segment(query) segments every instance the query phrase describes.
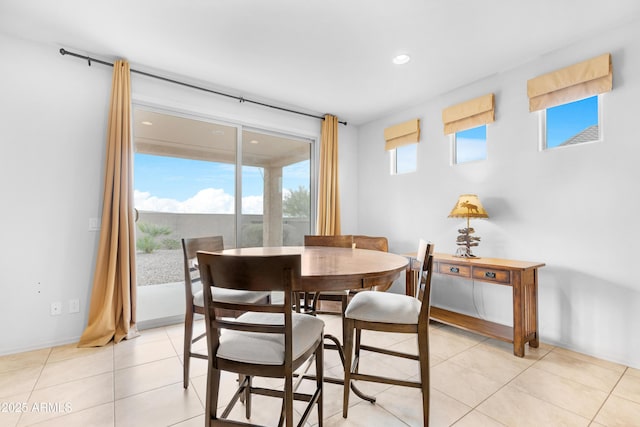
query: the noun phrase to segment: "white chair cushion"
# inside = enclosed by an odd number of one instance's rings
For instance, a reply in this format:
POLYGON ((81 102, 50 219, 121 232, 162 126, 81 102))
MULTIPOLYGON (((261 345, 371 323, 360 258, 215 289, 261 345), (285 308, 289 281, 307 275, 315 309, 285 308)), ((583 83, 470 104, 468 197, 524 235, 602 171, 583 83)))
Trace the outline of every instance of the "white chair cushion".
MULTIPOLYGON (((282 365, 284 361, 284 334, 274 334, 228 330, 223 330, 220 339, 220 344, 217 351, 217 357, 245 363, 269 365, 282 365)), ((324 323, 321 319, 305 314, 293 313, 292 332, 293 336, 292 347, 292 354, 294 359, 300 356, 313 346, 323 333, 324 323)), ((247 312, 235 319, 239 322, 267 324, 283 324, 284 316, 279 313, 267 313, 247 312)))
POLYGON ((364 291, 356 294, 350 302, 345 312, 345 317, 352 319, 366 321, 386 323, 405 324, 417 324, 419 315, 421 308, 421 303, 418 299, 405 295, 386 292, 364 291))
MULTIPOLYGON (((213 292, 213 301, 237 303, 255 303, 262 299, 266 296, 270 294, 269 292, 245 291, 221 288, 215 288, 213 292)), ((204 307, 204 299, 202 289, 194 294, 193 299, 194 306, 204 307)))

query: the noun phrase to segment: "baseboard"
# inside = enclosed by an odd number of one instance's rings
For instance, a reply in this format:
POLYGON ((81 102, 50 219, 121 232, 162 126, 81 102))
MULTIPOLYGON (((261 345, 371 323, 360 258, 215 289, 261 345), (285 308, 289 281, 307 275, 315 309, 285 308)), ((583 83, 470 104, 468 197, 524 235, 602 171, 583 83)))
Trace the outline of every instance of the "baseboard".
POLYGON ((0 356, 10 355, 20 353, 22 353, 60 346, 76 343, 80 340, 80 334, 78 336, 44 342, 41 342, 36 345, 32 345, 24 347, 20 347, 11 349, 4 349, 0 352, 0 356))
POLYGON ((175 315, 177 316, 164 317, 166 318, 151 319, 137 322, 138 330, 142 331, 148 329, 184 323, 184 315, 175 315))
MULTIPOLYGON (((40 342, 37 344, 23 347, 19 347, 8 349, 4 349, 0 352, 0 356, 3 356, 33 351, 76 343, 80 340, 80 335, 76 336, 70 337, 44 342, 40 342)), ((154 328, 184 323, 184 315, 177 315, 169 317, 142 321, 137 323, 138 330, 142 331, 154 328)))

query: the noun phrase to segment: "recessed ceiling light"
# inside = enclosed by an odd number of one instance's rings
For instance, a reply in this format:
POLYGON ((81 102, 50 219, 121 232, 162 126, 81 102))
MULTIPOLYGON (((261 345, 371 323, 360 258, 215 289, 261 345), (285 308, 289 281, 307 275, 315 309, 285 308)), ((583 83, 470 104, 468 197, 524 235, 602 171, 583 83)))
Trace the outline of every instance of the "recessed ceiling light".
POLYGON ((411 57, 407 54, 399 54, 393 58, 393 63, 397 65, 402 65, 408 63, 411 59, 411 57))
POLYGON ((147 126, 151 126, 153 123, 149 121, 143 121, 140 123, 147 126))
POLYGON ((260 141, 253 139, 255 140, 251 140, 250 143, 253 144, 258 144, 259 142, 260 141))

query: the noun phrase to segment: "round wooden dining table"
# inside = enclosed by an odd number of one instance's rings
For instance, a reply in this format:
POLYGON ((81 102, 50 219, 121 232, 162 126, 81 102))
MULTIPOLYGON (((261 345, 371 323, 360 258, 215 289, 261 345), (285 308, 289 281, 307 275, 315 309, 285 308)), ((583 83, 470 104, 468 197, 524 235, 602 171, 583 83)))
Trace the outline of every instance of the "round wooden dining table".
POLYGON ((222 254, 252 256, 258 256, 294 254, 301 254, 301 271, 302 279, 301 288, 295 290, 303 292, 320 292, 361 289, 388 283, 399 277, 401 273, 406 271, 408 259, 404 256, 386 252, 354 248, 323 247, 317 246, 282 246, 278 247, 258 247, 227 249, 221 252, 222 254))
MULTIPOLYGON (((304 293, 319 293, 333 291, 342 291, 369 288, 380 285, 388 287, 389 283, 399 277, 401 273, 406 272, 409 261, 407 257, 387 252, 354 248, 325 247, 317 246, 284 246, 280 247, 258 247, 227 249, 219 252, 223 254, 249 256, 290 255, 301 254, 301 274, 302 278, 300 288, 294 291, 304 293)), ((344 366, 344 357, 342 345, 336 337, 325 333, 325 339, 329 339, 334 344, 325 344, 325 348, 337 350, 344 366)), ((350 388, 361 398, 370 402, 375 402, 375 397, 366 395, 359 390, 353 382, 350 388)), ((324 381, 336 384, 343 384, 343 379, 324 376, 324 381)), ((312 379, 315 376, 303 375, 303 378, 312 379)))

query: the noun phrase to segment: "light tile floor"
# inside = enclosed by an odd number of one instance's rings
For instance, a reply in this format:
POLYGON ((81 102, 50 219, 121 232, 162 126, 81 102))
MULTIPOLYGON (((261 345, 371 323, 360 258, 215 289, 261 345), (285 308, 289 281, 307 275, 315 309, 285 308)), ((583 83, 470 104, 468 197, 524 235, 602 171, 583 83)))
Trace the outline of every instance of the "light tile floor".
MULTIPOLYGON (((434 323, 430 329, 431 347, 431 426, 640 426, 640 370, 597 359, 560 348, 542 344, 539 349, 527 348, 525 358, 513 357, 511 345, 434 323)), ((180 426, 203 426, 206 376, 206 361, 193 359, 188 390, 182 388, 182 324, 143 331, 139 338, 102 348, 80 349, 70 345, 0 357, 0 426, 180 426)), ((359 382, 362 391, 376 396, 377 403, 371 404, 351 395, 348 419, 342 419, 342 386, 325 384, 324 426, 421 426, 420 390, 359 382)), ((418 365, 415 361, 391 362, 386 356, 368 354, 362 357, 361 372, 379 372, 404 378, 418 377, 418 365)), ((251 421, 270 425, 276 425, 279 407, 273 398, 255 396, 251 421)), ((400 334, 365 334, 363 340, 406 351, 416 351, 416 338, 400 334)), ((336 351, 327 351, 325 357, 326 375, 341 376, 341 366, 336 351)), ((322 316, 326 324, 326 331, 340 337, 340 319, 336 316, 322 316)), ((222 401, 232 392, 235 376, 224 373, 222 401)), ((243 420, 243 409, 240 405, 232 411, 232 417, 243 420)), ((310 426, 318 425, 315 411, 308 422, 310 426)), ((304 405, 295 403, 298 418, 304 405)), ((198 343, 196 347, 203 351, 206 345, 198 343)), ((275 380, 264 380, 270 386, 275 380)), ((302 388, 312 385, 303 383, 302 388)))

